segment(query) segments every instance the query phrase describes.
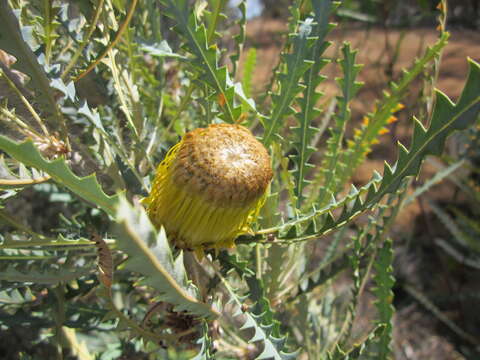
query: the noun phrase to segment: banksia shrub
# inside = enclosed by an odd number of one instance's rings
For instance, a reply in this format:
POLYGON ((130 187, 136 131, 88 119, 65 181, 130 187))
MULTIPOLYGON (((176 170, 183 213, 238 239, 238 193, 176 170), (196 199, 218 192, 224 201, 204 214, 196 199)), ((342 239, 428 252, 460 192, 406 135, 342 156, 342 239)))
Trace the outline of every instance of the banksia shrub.
POLYGON ((250 223, 256 216, 263 202, 266 191, 272 177, 270 158, 264 146, 243 126, 226 124, 215 124, 205 128, 198 128, 186 134, 183 139, 170 150, 164 160, 158 167, 150 195, 145 200, 148 213, 156 227, 164 226, 170 239, 177 247, 193 250, 200 254, 207 248, 231 247, 235 238, 240 234, 248 232, 250 223))
MULTIPOLYGON (((307 0, 289 2, 291 15, 284 38, 258 42, 260 18, 246 27, 249 1, 160 0, 156 1, 43 1, 0 1, 0 354, 0 358, 163 359, 257 359, 380 360, 393 358, 394 287, 435 311, 434 293, 422 293, 404 281, 395 282, 393 265, 396 248, 419 232, 401 228, 395 219, 410 202, 453 173, 465 194, 475 200, 467 176, 476 164, 468 153, 457 158, 441 155, 449 135, 475 127, 480 121, 480 64, 470 59, 464 88, 456 103, 434 88, 448 34, 445 30, 447 0, 439 0, 431 19, 438 18, 437 40, 416 54, 418 58, 402 72, 389 49, 402 52, 402 36, 383 49, 366 37, 359 52, 343 40, 345 31, 331 33, 334 18, 349 26, 347 12, 355 12, 362 1, 307 0), (362 75, 358 57, 371 61, 370 49, 387 55, 390 82, 382 88, 381 77, 361 89, 360 78, 371 80, 378 67, 367 62, 362 75), (423 172, 421 186, 413 189, 425 158, 448 160, 430 180, 423 172), (155 174, 156 160, 171 138, 188 133, 166 155, 155 174), (377 170, 377 160, 397 154, 396 160, 377 170), (233 246, 241 234, 243 244, 234 254, 222 249, 233 246), (368 300, 376 309, 365 314, 358 308, 368 300), (141 194, 147 194, 142 206, 131 202, 141 194), (262 137, 259 143, 248 129, 254 127, 262 137), (408 143, 391 148, 391 138, 408 143), (15 344, 20 334, 32 341, 15 344), (263 203, 262 222, 255 220, 263 203), (375 168, 369 181, 364 170, 375 168), (208 258, 198 262, 208 248, 208 258), (362 174, 361 188, 357 171, 362 174)), ((456 240, 472 235, 470 223, 476 225, 472 210, 458 215, 451 243, 434 242, 450 256, 450 248, 462 255, 458 266, 478 263, 479 255, 456 240)), ((457 324, 446 318, 460 340, 465 357, 480 359, 474 323, 457 324)), ((442 303, 442 310, 456 309, 457 297, 450 306, 442 303)), ((428 205, 435 212, 434 196, 428 205)))

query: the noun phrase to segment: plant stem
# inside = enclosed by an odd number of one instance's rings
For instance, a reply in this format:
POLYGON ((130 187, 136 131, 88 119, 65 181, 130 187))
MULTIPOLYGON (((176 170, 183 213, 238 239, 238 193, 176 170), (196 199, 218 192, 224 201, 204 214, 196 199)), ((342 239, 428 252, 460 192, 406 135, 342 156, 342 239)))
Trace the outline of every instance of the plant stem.
POLYGON ((194 84, 190 83, 189 87, 186 92, 180 105, 179 109, 176 114, 174 119, 171 120, 165 131, 166 133, 170 132, 171 129, 175 123, 179 118, 181 114, 187 107, 191 102, 191 96, 195 88, 194 84))
POLYGON ((257 244, 255 249, 256 251, 256 278, 260 280, 261 280, 262 276, 262 263, 261 244, 257 244))
POLYGON ((54 289, 53 291, 57 301, 56 313, 55 311, 54 315, 56 327, 55 334, 56 341, 57 357, 58 360, 63 360, 63 336, 62 327, 65 320, 65 303, 64 294, 63 283, 59 283, 54 289))
POLYGON ((116 34, 114 38, 108 45, 100 55, 81 73, 73 80, 76 82, 85 76, 94 69, 109 52, 113 49, 120 39, 122 37, 123 33, 127 28, 133 16, 134 11, 139 0, 132 0, 131 5, 127 13, 125 20, 121 25, 116 34))
POLYGON ((165 340, 171 342, 173 342, 178 339, 177 335, 165 334, 156 334, 144 329, 135 322, 126 316, 117 308, 113 302, 113 298, 109 297, 109 302, 110 308, 116 315, 119 318, 126 323, 132 328, 136 330, 139 334, 145 338, 157 343, 160 341, 165 340))
MULTIPOLYGON (((33 118, 35 119, 45 136, 48 137, 50 136, 48 130, 42 120, 38 114, 14 83, 4 72, 0 70, 0 75, 4 77, 10 87, 17 95, 21 100, 22 102, 29 111, 33 118)), ((31 131, 29 127, 27 128, 31 131)))
POLYGON ((96 28, 101 12, 102 12, 104 0, 98 0, 98 3, 87 33, 85 37, 80 45, 76 50, 69 63, 66 67, 60 77, 64 80, 72 68, 74 67, 87 44, 88 44, 91 37, 96 28))
POLYGON ((52 0, 44 0, 44 10, 45 14, 43 18, 44 23, 43 25, 45 34, 45 60, 47 67, 50 63, 52 48, 52 37, 51 39, 52 31, 52 25, 53 19, 51 18, 52 12, 52 0))

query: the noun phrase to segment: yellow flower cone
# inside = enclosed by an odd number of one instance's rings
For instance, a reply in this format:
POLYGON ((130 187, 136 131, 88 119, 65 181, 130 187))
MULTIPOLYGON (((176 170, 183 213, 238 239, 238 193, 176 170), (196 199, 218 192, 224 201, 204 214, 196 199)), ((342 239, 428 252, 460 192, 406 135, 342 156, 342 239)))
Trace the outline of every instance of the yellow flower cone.
POLYGON ((270 158, 264 146, 256 140, 249 130, 240 125, 216 124, 208 127, 196 129, 186 134, 180 142, 171 148, 163 162, 158 166, 151 192, 144 202, 151 220, 157 228, 164 226, 168 236, 176 247, 193 250, 201 257, 204 249, 213 248, 233 247, 236 236, 249 231, 249 224, 254 220, 263 204, 267 189, 272 177, 270 158))

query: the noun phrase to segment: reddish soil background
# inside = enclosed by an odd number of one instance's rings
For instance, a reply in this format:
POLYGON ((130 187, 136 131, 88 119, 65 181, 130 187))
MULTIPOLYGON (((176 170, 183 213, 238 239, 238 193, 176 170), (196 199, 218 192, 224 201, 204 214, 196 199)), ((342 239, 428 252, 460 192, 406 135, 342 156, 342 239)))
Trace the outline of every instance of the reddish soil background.
MULTIPOLYGON (((433 239, 437 236, 449 236, 447 230, 438 222, 421 201, 416 201, 401 212, 392 231, 395 244, 395 275, 397 279, 402 279, 429 297, 444 297, 456 292, 465 291, 480 293, 480 273, 453 268, 434 246, 433 239)), ((376 99, 380 98, 389 81, 399 79, 402 69, 410 67, 415 59, 423 54, 427 46, 432 45, 438 39, 438 30, 424 28, 400 30, 392 30, 380 28, 364 29, 333 30, 329 37, 332 43, 325 56, 332 57, 339 53, 343 41, 349 41, 354 49, 358 49, 357 63, 365 64, 357 79, 365 83, 352 105, 352 124, 358 124, 363 115, 372 110, 376 99)), ((394 346, 395 360, 423 360, 480 359, 480 341, 476 340, 476 345, 455 334, 441 321, 403 289, 395 290, 394 346), (472 349, 471 356, 462 355, 459 349, 466 346, 472 349)), ((461 93, 468 71, 467 56, 480 62, 480 33, 468 30, 452 30, 449 41, 443 52, 436 87, 456 101, 461 93)), ((287 30, 285 21, 257 18, 247 24, 247 43, 257 49, 257 63, 254 75, 254 93, 260 96, 268 85, 278 60, 287 30)), ((375 146, 367 161, 356 172, 352 181, 358 185, 366 184, 375 169, 382 173, 384 159, 393 164, 396 158, 396 145, 397 139, 408 146, 412 132, 412 116, 419 114, 418 97, 422 82, 417 80, 410 89, 397 123, 389 134, 382 136, 380 143, 375 146)), ((480 314, 471 303, 456 302, 453 306, 442 307, 443 315, 458 326, 474 339, 480 339, 480 314)), ((356 334, 370 328, 371 321, 375 314, 371 295, 367 292, 358 307, 359 318, 354 327, 356 334)), ((320 102, 324 103, 338 94, 338 88, 333 79, 338 75, 338 66, 328 65, 321 72, 329 78, 320 85, 325 95, 320 102)), ((432 188, 428 196, 439 201, 448 202, 453 199, 455 187, 447 181, 432 188)), ((418 184, 432 176, 438 168, 425 161, 418 184)))

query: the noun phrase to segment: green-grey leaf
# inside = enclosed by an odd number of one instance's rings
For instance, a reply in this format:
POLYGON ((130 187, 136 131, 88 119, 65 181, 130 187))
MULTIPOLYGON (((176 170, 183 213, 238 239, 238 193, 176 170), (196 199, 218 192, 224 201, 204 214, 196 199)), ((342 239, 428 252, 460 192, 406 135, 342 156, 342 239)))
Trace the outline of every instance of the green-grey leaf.
MULTIPOLYGON (((235 104, 235 96, 242 96, 237 91, 241 86, 236 89, 229 75, 227 67, 218 65, 219 59, 219 54, 216 46, 210 46, 207 31, 204 24, 198 24, 197 18, 195 12, 191 11, 188 1, 182 0, 175 1, 171 0, 161 0, 167 6, 166 14, 178 23, 174 28, 178 33, 184 37, 186 41, 185 45, 194 56, 190 63, 195 72, 198 73, 198 80, 206 84, 221 100, 221 112, 220 117, 227 122, 234 123, 241 115, 241 106, 235 104)), ((253 105, 250 100, 249 105, 253 105)))
POLYGON ((44 270, 40 273, 37 269, 27 272, 22 272, 18 270, 13 266, 1 271, 0 276, 0 280, 10 281, 17 282, 30 282, 38 284, 56 284, 60 282, 67 282, 86 275, 90 273, 91 269, 85 269, 76 271, 62 270, 44 270))
POLYGON ((159 57, 174 57, 178 58, 185 59, 185 57, 180 55, 173 52, 166 40, 163 40, 159 43, 158 43, 150 45, 145 44, 140 47, 141 50, 146 52, 147 53, 152 56, 159 57))
MULTIPOLYGON (((399 154, 397 162, 393 167, 385 163, 383 177, 375 174, 370 182, 359 190, 349 195, 340 201, 334 201, 329 205, 319 210, 315 210, 310 214, 285 223, 275 230, 285 231, 298 224, 328 213, 325 222, 318 232, 309 233, 301 237, 302 240, 317 238, 331 231, 344 223, 349 221, 361 212, 375 207, 385 195, 394 193, 399 190, 404 179, 409 176, 416 176, 419 172, 423 160, 429 155, 441 155, 447 137, 456 130, 463 130, 475 123, 480 111, 480 65, 469 58, 470 72, 460 99, 457 104, 452 103, 447 96, 437 90, 437 100, 432 115, 430 128, 426 129, 416 118, 412 144, 409 151, 399 142, 399 154), (336 209, 343 206, 343 212, 336 220, 331 214, 331 210, 336 209)), ((282 239, 292 238, 290 236, 286 236, 282 239)), ((292 236, 297 237, 298 233, 292 236)))
POLYGON ((427 131, 418 120, 414 119, 415 123, 412 145, 408 151, 399 143, 399 159, 392 170, 386 165, 384 169, 384 178, 376 194, 369 199, 367 197, 367 205, 371 206, 386 194, 395 192, 398 188, 403 178, 410 175, 417 176, 422 162, 427 155, 441 155, 445 144, 446 139, 453 131, 465 129, 476 122, 480 109, 480 65, 469 58, 469 74, 461 96, 457 104, 455 104, 443 93, 436 89, 437 98, 433 112, 430 126, 427 131))
POLYGON ((302 98, 296 99, 301 109, 296 115, 298 126, 292 128, 294 137, 292 143, 298 153, 291 156, 296 168, 292 171, 295 178, 295 194, 297 198, 296 207, 300 209, 304 196, 303 191, 305 187, 309 182, 306 178, 307 172, 313 165, 309 163, 310 156, 316 151, 316 148, 310 145, 314 136, 318 133, 318 129, 312 126, 314 120, 320 115, 321 111, 316 107, 319 100, 323 94, 317 91, 318 86, 326 78, 319 73, 328 62, 322 55, 330 44, 325 38, 329 31, 332 29, 333 25, 329 23, 329 17, 336 6, 331 0, 316 0, 312 2, 316 24, 313 25, 311 35, 315 38, 313 46, 309 49, 308 58, 314 62, 312 66, 307 70, 303 76, 303 80, 305 87, 302 98))
POLYGON ((310 38, 312 30, 313 18, 308 18, 301 24, 297 33, 291 35, 293 44, 293 48, 291 52, 283 56, 286 66, 286 72, 279 75, 280 89, 279 94, 272 95, 272 103, 273 107, 271 115, 263 121, 265 129, 262 141, 268 147, 274 139, 274 136, 277 135, 283 119, 288 116, 295 113, 291 106, 293 101, 297 95, 305 86, 300 83, 300 79, 313 63, 313 61, 309 59, 310 49, 313 43, 314 39, 310 38))
POLYGON ((36 99, 39 104, 43 105, 43 109, 48 113, 55 113, 57 107, 53 90, 50 85, 50 82, 44 71, 33 52, 25 41, 17 18, 8 3, 8 0, 0 0, 0 48, 13 55, 17 60, 13 67, 30 76, 31 88, 35 90, 36 99))
POLYGON ((18 161, 28 166, 34 167, 49 174, 53 180, 67 188, 82 198, 96 205, 113 217, 115 213, 115 206, 118 201, 118 195, 109 196, 104 193, 94 174, 82 178, 75 175, 69 167, 63 157, 58 158, 54 160, 46 160, 40 153, 31 140, 28 140, 21 143, 17 143, 4 136, 0 136, 0 148, 18 161))
POLYGON ((128 257, 125 267, 130 270, 142 274, 144 278, 141 283, 152 287, 158 291, 162 300, 171 303, 178 312, 185 311, 203 318, 216 318, 219 314, 208 305, 197 300, 194 295, 194 287, 188 282, 183 262, 182 255, 174 259, 163 228, 157 233, 143 208, 133 208, 126 199, 121 198, 117 210, 117 223, 115 227, 118 248, 126 253, 128 257))

